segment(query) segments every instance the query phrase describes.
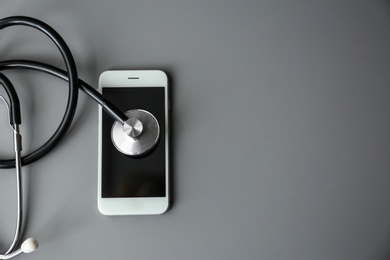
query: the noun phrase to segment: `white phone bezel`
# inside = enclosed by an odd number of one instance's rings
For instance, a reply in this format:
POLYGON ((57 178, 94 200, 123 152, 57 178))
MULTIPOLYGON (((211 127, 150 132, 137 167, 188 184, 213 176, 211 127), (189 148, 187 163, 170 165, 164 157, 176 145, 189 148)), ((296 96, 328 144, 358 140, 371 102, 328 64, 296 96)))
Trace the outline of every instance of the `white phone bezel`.
POLYGON ((101 213, 105 215, 152 215, 165 213, 169 206, 169 128, 168 111, 169 107, 168 88, 168 82, 166 74, 162 71, 156 70, 111 70, 101 73, 99 80, 99 92, 102 93, 102 88, 119 87, 127 88, 136 87, 164 87, 165 91, 165 136, 159 138, 165 138, 166 170, 165 182, 166 188, 166 196, 164 197, 121 198, 102 198, 101 194, 102 174, 101 170, 102 160, 102 120, 103 108, 99 106, 98 154, 98 208, 101 213))

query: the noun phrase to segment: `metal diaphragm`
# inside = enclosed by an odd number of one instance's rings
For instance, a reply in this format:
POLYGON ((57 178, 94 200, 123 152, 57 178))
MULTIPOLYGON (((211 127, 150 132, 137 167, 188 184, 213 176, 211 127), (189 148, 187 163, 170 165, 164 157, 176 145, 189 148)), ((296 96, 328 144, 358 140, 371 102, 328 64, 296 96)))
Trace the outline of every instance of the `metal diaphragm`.
POLYGON ((112 141, 117 150, 126 155, 133 156, 139 156, 144 154, 152 149, 157 143, 159 138, 160 132, 160 128, 157 119, 149 112, 145 110, 139 109, 134 109, 126 112, 125 115, 129 118, 123 126, 117 122, 113 123, 111 134, 112 141))

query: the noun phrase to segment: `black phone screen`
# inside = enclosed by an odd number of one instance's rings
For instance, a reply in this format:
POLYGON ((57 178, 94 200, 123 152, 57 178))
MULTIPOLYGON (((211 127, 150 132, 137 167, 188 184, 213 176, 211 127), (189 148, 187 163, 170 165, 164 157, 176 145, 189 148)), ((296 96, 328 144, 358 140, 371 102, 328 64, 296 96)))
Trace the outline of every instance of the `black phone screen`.
POLYGON ((123 154, 116 149, 111 139, 111 131, 114 121, 108 114, 103 112, 102 119, 102 183, 102 198, 111 198, 152 197, 166 197, 166 154, 165 147, 166 143, 165 136, 165 87, 134 87, 124 88, 102 88, 102 94, 122 111, 125 112, 132 109, 143 109, 153 114, 159 123, 160 129, 160 137, 158 142, 152 150, 145 155, 138 157, 131 157, 123 154))

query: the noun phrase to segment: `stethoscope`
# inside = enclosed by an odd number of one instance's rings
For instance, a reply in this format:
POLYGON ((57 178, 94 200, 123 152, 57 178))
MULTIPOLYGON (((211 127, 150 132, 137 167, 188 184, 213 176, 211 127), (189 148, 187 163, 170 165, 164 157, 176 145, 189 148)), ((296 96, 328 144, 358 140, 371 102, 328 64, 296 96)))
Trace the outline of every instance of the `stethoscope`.
POLYGON ((65 42, 62 38, 55 30, 45 23, 33 18, 21 16, 17 16, 0 19, 0 30, 11 26, 20 25, 31 27, 36 29, 47 35, 55 44, 60 52, 65 63, 66 71, 53 66, 39 62, 27 60, 9 60, 0 62, 0 84, 5 90, 8 97, 8 103, 5 97, 0 96, 0 101, 3 101, 6 105, 9 117, 9 123, 13 131, 15 154, 15 159, 0 160, 0 168, 16 168, 17 200, 18 207, 16 228, 14 238, 9 248, 4 254, 0 254, 0 259, 9 259, 23 253, 29 253, 35 251, 38 247, 38 241, 33 238, 28 238, 21 244, 23 209, 22 178, 21 169, 23 165, 27 165, 40 159, 47 154, 60 142, 67 132, 70 127, 75 114, 77 104, 79 87, 104 109, 115 121, 112 128, 111 138, 116 148, 121 152, 129 156, 138 156, 146 153, 152 149, 157 142, 159 137, 159 125, 156 118, 147 111, 139 109, 130 110, 125 113, 122 112, 106 99, 95 89, 80 79, 79 80, 76 65, 70 50, 65 42), (11 82, 1 71, 11 70, 18 69, 32 70, 46 73, 67 81, 69 88, 67 105, 60 125, 50 139, 38 149, 25 156, 21 156, 22 144, 20 131, 21 117, 20 104, 16 91, 11 82), (148 127, 156 129, 147 129, 148 127), (150 133, 154 133, 152 137, 150 133))

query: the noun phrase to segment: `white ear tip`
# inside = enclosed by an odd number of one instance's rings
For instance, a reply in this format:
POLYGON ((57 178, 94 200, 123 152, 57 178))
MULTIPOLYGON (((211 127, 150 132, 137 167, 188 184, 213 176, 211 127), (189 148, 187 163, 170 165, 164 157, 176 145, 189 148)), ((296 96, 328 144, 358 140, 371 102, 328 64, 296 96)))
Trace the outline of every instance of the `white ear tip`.
POLYGON ((22 243, 21 248, 22 252, 26 253, 30 253, 34 251, 38 248, 39 243, 38 242, 35 238, 28 238, 22 243))

